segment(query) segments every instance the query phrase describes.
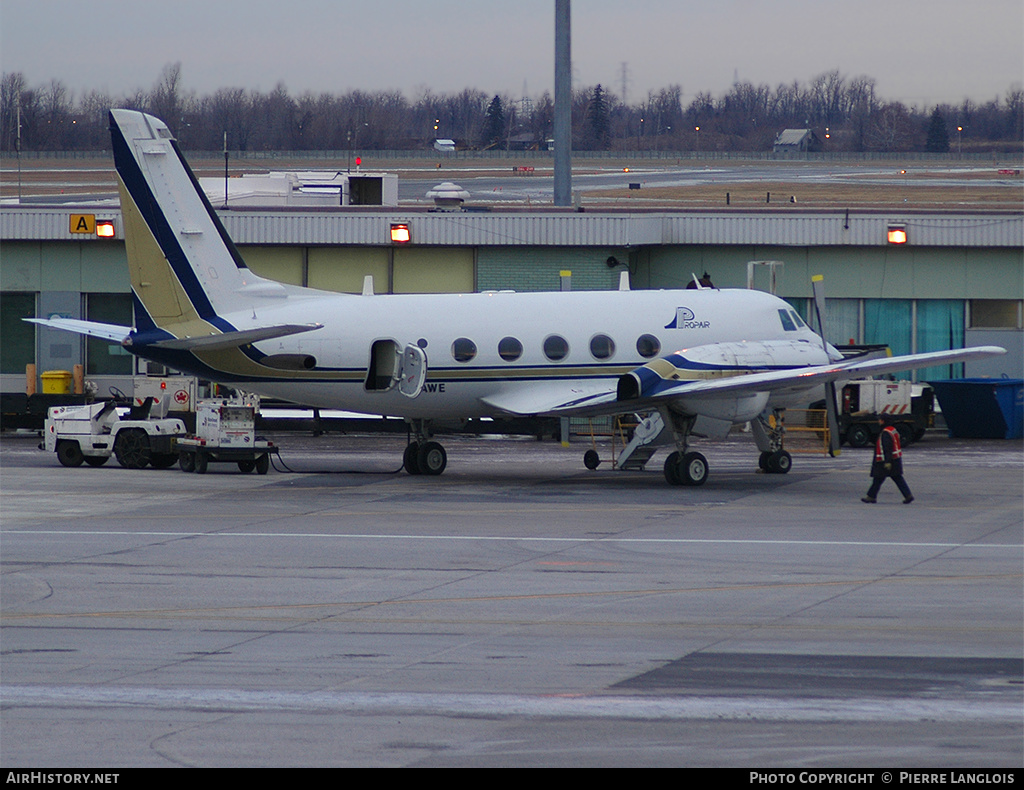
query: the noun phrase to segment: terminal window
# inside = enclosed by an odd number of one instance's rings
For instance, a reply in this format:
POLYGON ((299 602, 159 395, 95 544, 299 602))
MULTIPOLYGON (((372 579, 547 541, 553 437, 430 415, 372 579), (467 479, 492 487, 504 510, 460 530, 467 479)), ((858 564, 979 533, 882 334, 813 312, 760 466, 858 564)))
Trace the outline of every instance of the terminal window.
POLYGON ((990 299, 986 300, 970 300, 970 324, 972 328, 1021 328, 1022 302, 1019 300, 990 299))
POLYGON ((0 345, 0 373, 24 373, 27 365, 35 362, 35 325, 26 322, 21 319, 36 317, 36 292, 5 292, 0 295, 0 336, 4 340, 0 345))

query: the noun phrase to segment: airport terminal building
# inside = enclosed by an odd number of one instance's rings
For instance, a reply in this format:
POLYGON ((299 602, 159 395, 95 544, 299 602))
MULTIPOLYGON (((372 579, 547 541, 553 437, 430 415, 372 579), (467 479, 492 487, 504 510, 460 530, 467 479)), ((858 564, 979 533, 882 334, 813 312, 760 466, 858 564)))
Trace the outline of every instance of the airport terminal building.
MULTIPOLYGON (((812 275, 824 275, 827 294, 827 333, 834 343, 888 344, 895 355, 991 343, 1009 349, 1007 356, 917 371, 917 380, 972 376, 1021 377, 1024 366, 1024 214, 1018 211, 978 210, 907 211, 887 210, 653 210, 510 208, 438 211, 426 207, 249 207, 218 210, 223 223, 250 269, 273 280, 358 295, 371 274, 375 293, 409 293, 559 290, 569 281, 572 289, 618 289, 621 272, 628 272, 632 289, 680 289, 707 273, 715 287, 772 289, 808 316, 812 275), (406 232, 392 240, 395 227, 406 232)), ((24 391, 26 365, 35 364, 37 371, 68 370, 79 363, 102 392, 133 374, 133 358, 118 346, 25 323, 20 318, 61 316, 124 325, 132 323, 132 306, 120 210, 113 203, 93 205, 5 206, 0 218, 0 298, 2 302, 2 392, 24 391)))

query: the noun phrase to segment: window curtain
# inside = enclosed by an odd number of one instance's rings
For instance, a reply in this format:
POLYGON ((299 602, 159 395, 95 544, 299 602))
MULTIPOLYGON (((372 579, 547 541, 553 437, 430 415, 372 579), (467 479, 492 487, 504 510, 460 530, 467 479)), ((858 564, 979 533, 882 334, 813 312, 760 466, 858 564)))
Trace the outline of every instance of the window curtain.
MULTIPOLYGON (((964 302, 960 300, 918 300, 917 305, 917 352, 923 352, 963 348, 965 343, 965 319, 964 302)), ((952 378, 964 378, 964 362, 950 364, 922 369, 917 372, 917 380, 922 381, 952 378)))
MULTIPOLYGON (((864 303, 864 340, 866 344, 881 344, 888 345, 894 355, 903 355, 912 353, 912 301, 901 299, 866 299, 864 303)), ((901 371, 891 374, 894 379, 911 379, 912 371, 901 371)))

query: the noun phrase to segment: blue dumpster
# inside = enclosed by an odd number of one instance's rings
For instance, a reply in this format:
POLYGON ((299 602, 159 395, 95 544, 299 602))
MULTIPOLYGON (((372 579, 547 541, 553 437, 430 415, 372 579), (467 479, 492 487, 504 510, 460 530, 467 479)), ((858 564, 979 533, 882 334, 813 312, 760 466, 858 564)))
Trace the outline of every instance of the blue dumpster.
POLYGON ((968 438, 1021 439, 1024 435, 1024 379, 969 378, 961 379, 930 381, 940 405, 950 436, 968 438))

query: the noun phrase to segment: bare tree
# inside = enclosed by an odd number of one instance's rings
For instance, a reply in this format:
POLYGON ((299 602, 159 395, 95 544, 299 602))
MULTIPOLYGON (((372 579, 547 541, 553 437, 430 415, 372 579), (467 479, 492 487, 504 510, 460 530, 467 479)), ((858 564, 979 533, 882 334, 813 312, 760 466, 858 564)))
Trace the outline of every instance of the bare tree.
POLYGON ((7 151, 14 151, 17 145, 19 117, 23 100, 23 96, 27 91, 27 82, 22 72, 5 72, 0 80, 0 150, 7 151))
POLYGON ((906 151, 911 149, 914 139, 914 126, 907 108, 899 102, 884 104, 878 112, 872 115, 871 121, 866 131, 865 143, 869 149, 887 152, 906 151))

